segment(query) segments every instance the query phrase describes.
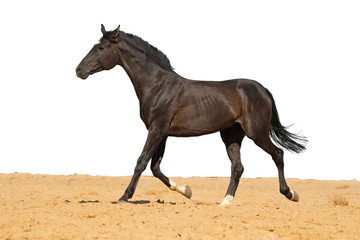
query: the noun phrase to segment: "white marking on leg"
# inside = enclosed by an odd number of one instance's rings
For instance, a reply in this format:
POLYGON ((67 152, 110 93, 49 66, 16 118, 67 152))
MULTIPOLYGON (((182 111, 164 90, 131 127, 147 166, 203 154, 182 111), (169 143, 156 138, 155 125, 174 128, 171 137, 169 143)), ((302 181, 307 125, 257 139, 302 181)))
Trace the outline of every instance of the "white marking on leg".
POLYGON ((170 187, 171 190, 175 191, 176 189, 176 183, 171 180, 169 180, 171 186, 170 187))
POLYGON ((294 190, 290 189, 290 191, 292 195, 291 199, 289 200, 296 202, 300 201, 299 200, 299 196, 294 190))
POLYGON ((230 195, 226 195, 222 202, 219 206, 227 206, 231 205, 232 201, 234 197, 230 195))
POLYGON ((174 191, 175 191, 175 190, 183 195, 188 198, 191 198, 192 194, 192 192, 189 186, 185 185, 178 185, 174 182, 171 180, 169 180, 170 184, 170 189, 174 191))
POLYGON ((293 200, 295 195, 294 192, 294 190, 290 189, 290 194, 291 192, 292 196, 290 200, 293 200))

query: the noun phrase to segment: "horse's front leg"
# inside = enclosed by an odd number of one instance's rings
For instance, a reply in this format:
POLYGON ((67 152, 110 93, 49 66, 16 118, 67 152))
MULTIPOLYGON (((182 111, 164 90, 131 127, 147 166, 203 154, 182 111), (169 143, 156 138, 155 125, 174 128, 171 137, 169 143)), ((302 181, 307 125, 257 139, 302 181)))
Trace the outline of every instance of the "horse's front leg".
POLYGON ((147 138, 145 145, 141 154, 137 161, 133 176, 125 192, 121 198, 120 197, 119 202, 128 201, 133 195, 135 191, 137 184, 142 173, 146 168, 148 163, 153 155, 160 144, 167 136, 167 135, 160 131, 156 129, 150 129, 147 138))

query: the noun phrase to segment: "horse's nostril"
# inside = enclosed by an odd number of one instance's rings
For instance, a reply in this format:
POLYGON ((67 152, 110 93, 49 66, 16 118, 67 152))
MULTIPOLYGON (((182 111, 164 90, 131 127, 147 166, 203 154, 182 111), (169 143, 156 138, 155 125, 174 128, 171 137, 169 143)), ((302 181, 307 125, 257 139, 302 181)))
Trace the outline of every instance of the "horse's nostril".
POLYGON ((82 72, 80 67, 77 67, 76 70, 76 75, 79 76, 80 76, 82 72))
POLYGON ((76 73, 77 77, 82 78, 81 69, 82 68, 78 67, 76 69, 76 73))

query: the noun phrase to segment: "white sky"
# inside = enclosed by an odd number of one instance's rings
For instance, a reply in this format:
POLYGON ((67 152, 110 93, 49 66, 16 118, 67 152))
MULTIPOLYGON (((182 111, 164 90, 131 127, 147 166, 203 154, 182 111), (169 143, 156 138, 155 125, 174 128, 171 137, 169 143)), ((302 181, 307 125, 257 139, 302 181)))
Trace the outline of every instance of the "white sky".
MULTIPOLYGON (((101 22, 110 30, 120 25, 122 30, 138 35, 165 53, 169 58, 177 73, 190 79, 221 80, 244 77, 257 80, 271 91, 276 101, 282 123, 286 125, 295 124, 290 130, 296 133, 301 132, 309 138, 308 150, 300 155, 285 153, 285 177, 325 179, 360 179, 359 162, 359 149, 360 120, 358 106, 360 102, 359 90, 360 70, 360 9, 358 1, 290 1, 286 0, 262 1, 163 1, 23 1, 3 1, 0 10, 1 49, 0 63, 0 173, 23 172, 33 173, 110 175, 117 176, 132 175, 136 161, 143 147, 147 132, 140 119, 138 101, 130 81, 121 67, 91 76, 85 82, 75 76, 76 66, 101 36, 100 27, 101 22)), ((218 133, 195 138, 169 138, 162 166, 163 172, 169 176, 230 176, 230 163, 218 133)), ((277 170, 270 157, 246 138, 242 148, 242 160, 245 167, 244 177, 277 177, 277 170)), ((152 175, 148 168, 144 175, 152 175)))

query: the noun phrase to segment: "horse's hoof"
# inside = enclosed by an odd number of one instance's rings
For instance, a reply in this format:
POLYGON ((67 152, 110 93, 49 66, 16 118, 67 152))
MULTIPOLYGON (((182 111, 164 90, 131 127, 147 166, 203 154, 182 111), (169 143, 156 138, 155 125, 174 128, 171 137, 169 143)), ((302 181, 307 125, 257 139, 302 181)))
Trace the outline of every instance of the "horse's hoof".
POLYGON ((220 206, 230 206, 234 197, 230 195, 226 195, 222 202, 218 205, 220 206))
POLYGON ((188 198, 190 199, 192 196, 192 192, 191 188, 187 185, 183 186, 185 187, 185 191, 183 195, 188 198))
POLYGON ((293 196, 289 199, 292 201, 297 202, 299 201, 299 196, 294 190, 290 190, 290 191, 292 195, 293 196))

